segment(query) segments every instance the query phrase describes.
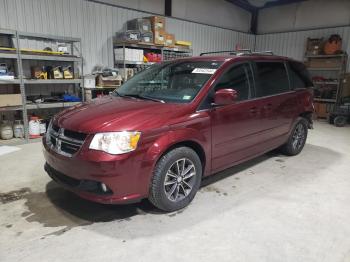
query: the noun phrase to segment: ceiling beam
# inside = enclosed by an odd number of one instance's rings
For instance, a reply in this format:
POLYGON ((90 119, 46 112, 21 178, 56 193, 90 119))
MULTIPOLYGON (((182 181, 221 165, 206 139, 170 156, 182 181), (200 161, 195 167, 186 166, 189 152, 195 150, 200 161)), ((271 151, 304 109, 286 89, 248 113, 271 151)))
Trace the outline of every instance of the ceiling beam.
POLYGON ((259 8, 249 3, 248 0, 225 0, 245 10, 250 12, 254 12, 255 10, 259 10, 261 9, 274 7, 278 6, 306 1, 308 0, 279 0, 275 1, 267 2, 263 7, 259 8))
POLYGON ((291 4, 301 2, 308 1, 306 0, 277 0, 279 1, 275 1, 266 3, 264 7, 260 8, 261 9, 275 7, 277 6, 291 4))
POLYGON ((226 0, 226 1, 231 3, 249 12, 252 12, 257 9, 257 8, 251 5, 245 0, 226 0))
POLYGON ((165 3, 165 8, 164 12, 165 16, 170 16, 168 17, 172 16, 172 0, 165 0, 164 5, 165 3))

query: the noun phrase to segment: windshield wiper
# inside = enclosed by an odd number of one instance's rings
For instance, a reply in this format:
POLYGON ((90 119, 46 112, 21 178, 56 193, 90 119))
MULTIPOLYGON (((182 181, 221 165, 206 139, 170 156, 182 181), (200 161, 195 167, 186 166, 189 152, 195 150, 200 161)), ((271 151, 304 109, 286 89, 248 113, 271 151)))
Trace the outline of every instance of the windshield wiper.
POLYGON ((122 97, 122 95, 116 90, 115 90, 109 94, 111 94, 111 95, 115 94, 120 97, 122 97))
POLYGON ((118 93, 117 93, 119 96, 124 97, 131 97, 140 99, 149 100, 162 103, 165 103, 165 101, 163 100, 150 97, 137 94, 122 94, 122 95, 118 93))

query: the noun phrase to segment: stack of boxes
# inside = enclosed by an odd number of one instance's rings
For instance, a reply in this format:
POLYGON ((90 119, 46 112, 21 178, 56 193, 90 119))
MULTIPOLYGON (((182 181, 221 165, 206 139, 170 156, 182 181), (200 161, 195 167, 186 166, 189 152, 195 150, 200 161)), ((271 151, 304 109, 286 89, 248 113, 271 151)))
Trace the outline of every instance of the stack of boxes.
POLYGON ((139 32, 140 38, 139 36, 139 41, 143 43, 153 43, 153 36, 152 32, 151 23, 150 19, 146 18, 136 18, 138 19, 134 19, 127 22, 127 32, 130 31, 139 32))
POLYGON ((167 33, 166 28, 166 22, 164 17, 160 16, 153 16, 151 17, 133 19, 127 22, 124 31, 117 33, 117 38, 118 46, 114 50, 116 64, 120 66, 124 64, 124 68, 120 68, 119 72, 124 81, 128 80, 132 75, 145 69, 149 64, 147 63, 155 63, 160 62, 163 60, 170 60, 182 57, 190 56, 190 52, 186 52, 175 50, 176 44, 182 47, 190 48, 191 42, 177 41, 176 43, 174 34, 167 33), (162 46, 169 47, 175 47, 175 48, 161 48, 162 46), (143 44, 142 46, 134 45, 137 43, 143 44), (126 68, 127 65, 132 68, 126 68), (157 44, 157 48, 153 46, 157 44))
POLYGON ((172 47, 175 45, 175 39, 174 34, 170 34, 166 32, 165 27, 165 18, 163 17, 157 16, 154 16, 150 17, 152 28, 154 39, 154 43, 158 45, 163 45, 167 46, 172 47))
POLYGON ((165 41, 165 21, 164 17, 154 16, 150 18, 152 26, 153 35, 154 37, 154 43, 160 45, 164 45, 165 41))
POLYGON ((151 16, 153 17, 140 18, 134 19, 127 22, 126 26, 126 30, 122 32, 117 34, 118 40, 125 42, 133 42, 150 44, 154 44, 163 46, 174 47, 175 45, 175 38, 174 34, 170 34, 166 32, 165 27, 165 18, 161 16, 151 16))

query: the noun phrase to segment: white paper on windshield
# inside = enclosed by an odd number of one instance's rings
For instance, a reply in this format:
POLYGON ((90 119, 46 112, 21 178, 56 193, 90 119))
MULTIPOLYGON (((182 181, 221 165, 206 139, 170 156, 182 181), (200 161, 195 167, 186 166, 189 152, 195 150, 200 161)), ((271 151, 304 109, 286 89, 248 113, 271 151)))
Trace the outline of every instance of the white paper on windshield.
POLYGON ((205 74, 214 74, 216 71, 216 69, 202 68, 195 68, 192 72, 192 73, 205 74))

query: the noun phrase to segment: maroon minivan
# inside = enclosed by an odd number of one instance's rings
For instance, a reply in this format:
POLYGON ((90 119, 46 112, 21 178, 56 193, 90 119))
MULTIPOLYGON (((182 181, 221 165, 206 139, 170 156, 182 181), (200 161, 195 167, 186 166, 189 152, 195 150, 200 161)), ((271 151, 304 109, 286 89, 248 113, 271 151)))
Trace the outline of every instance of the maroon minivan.
POLYGON ((147 198, 158 208, 167 211, 178 210, 188 205, 194 197, 200 186, 202 178, 243 162, 277 148, 287 155, 297 155, 303 148, 307 137, 308 129, 312 127, 313 98, 311 82, 304 64, 284 57, 252 53, 248 54, 242 53, 228 56, 204 56, 175 60, 154 65, 136 75, 108 96, 85 103, 63 111, 54 117, 43 140, 46 163, 45 169, 52 179, 83 198, 97 202, 114 204, 135 202, 147 198))

